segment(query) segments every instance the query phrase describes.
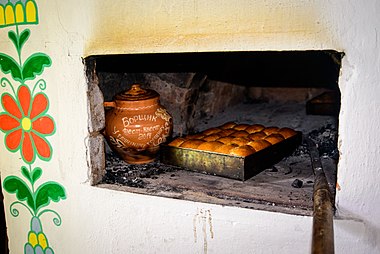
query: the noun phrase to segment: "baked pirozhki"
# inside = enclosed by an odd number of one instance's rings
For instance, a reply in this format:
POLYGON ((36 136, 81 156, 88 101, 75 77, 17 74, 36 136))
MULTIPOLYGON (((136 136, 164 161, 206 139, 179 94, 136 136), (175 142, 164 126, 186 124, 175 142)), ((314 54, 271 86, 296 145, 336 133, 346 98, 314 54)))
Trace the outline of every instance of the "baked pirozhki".
POLYGON ((255 124, 251 125, 247 124, 238 124, 234 122, 228 122, 218 127, 210 128, 198 133, 175 139, 168 144, 169 146, 176 147, 185 148, 218 153, 228 155, 244 157, 272 146, 298 134, 296 131, 288 127, 281 128, 274 126, 266 127, 260 124, 255 124))

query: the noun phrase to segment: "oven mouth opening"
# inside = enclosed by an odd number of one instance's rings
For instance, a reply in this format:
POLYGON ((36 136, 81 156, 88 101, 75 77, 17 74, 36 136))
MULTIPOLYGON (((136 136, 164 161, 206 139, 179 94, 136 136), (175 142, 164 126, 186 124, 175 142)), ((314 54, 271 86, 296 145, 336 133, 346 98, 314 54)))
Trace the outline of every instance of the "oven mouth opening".
POLYGON ((85 60, 86 73, 88 82, 89 128, 88 157, 92 184, 100 187, 142 194, 225 205, 302 215, 312 215, 312 195, 314 179, 306 144, 302 143, 290 154, 246 181, 241 181, 218 176, 189 171, 162 163, 159 156, 155 162, 141 165, 129 165, 110 150, 102 134, 105 122, 103 102, 111 100, 117 93, 129 89, 132 84, 139 83, 158 92, 162 103, 173 116, 174 123, 173 138, 195 133, 231 121, 250 124, 258 123, 268 126, 291 127, 317 143, 331 191, 335 195, 337 166, 339 154, 337 147, 338 127, 338 118, 340 107, 340 94, 338 84, 343 53, 331 50, 319 51, 271 51, 249 52, 210 52, 143 54, 89 56, 85 60))

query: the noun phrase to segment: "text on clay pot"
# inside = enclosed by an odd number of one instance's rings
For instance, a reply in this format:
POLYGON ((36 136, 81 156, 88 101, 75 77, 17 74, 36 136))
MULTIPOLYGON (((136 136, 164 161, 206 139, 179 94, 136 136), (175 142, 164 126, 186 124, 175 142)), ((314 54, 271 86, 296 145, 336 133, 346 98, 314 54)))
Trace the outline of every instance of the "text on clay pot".
POLYGON ((130 125, 135 123, 139 121, 143 121, 156 122, 157 120, 157 116, 152 115, 148 114, 144 114, 142 115, 136 115, 132 117, 124 117, 121 119, 123 123, 124 127, 128 127, 130 125))

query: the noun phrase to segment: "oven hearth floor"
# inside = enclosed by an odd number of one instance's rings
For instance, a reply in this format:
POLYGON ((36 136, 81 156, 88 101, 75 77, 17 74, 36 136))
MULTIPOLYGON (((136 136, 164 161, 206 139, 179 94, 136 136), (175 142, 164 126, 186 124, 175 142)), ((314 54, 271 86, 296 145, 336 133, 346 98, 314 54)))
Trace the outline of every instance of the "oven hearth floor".
MULTIPOLYGON (((312 197, 314 178, 307 148, 302 144, 292 155, 244 182, 217 176, 198 173, 167 165, 158 161, 143 165, 129 165, 110 152, 106 153, 106 174, 102 182, 96 186, 99 187, 142 194, 215 204, 299 215, 312 215, 313 205, 312 197)), ((315 141, 319 146, 322 163, 332 191, 335 195, 337 149, 336 148, 336 123, 333 117, 327 116, 313 116, 305 114, 304 105, 300 104, 289 105, 277 104, 266 105, 262 104, 242 104, 212 119, 208 119, 198 126, 200 130, 219 125, 227 121, 233 121, 249 123, 259 123, 270 126, 290 127, 303 132, 315 141)))

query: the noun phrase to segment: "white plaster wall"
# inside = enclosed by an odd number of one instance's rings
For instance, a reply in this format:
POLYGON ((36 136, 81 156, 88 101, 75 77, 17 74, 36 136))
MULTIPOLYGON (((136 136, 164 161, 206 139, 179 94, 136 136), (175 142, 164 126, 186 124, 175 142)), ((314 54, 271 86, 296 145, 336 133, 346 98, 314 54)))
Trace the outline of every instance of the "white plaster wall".
MULTIPOLYGON (((43 178, 56 180, 66 187, 67 199, 52 206, 62 217, 64 223, 58 228, 44 220, 44 229, 56 253, 248 253, 306 253, 310 251, 311 233, 311 218, 168 199, 107 190, 89 186, 86 156, 87 122, 86 82, 81 58, 89 55, 118 53, 244 50, 287 50, 332 49, 346 52, 339 85, 342 93, 342 108, 340 116, 339 137, 341 157, 338 172, 338 179, 341 189, 337 194, 338 217, 335 221, 335 235, 336 253, 380 253, 380 211, 379 202, 380 186, 378 178, 380 161, 379 106, 380 78, 379 49, 380 43, 378 38, 380 2, 376 0, 358 1, 353 0, 319 1, 314 0, 204 1, 158 1, 116 0, 112 1, 86 0, 79 1, 37 0, 40 16, 40 24, 32 29, 29 47, 30 53, 36 50, 45 52, 52 58, 53 64, 44 74, 48 85, 46 92, 51 99, 50 114, 54 116, 57 126, 57 133, 49 139, 54 149, 54 155, 50 163, 46 164, 43 178)), ((11 253, 21 253, 27 235, 29 219, 25 213, 14 219, 7 211, 11 253)), ((19 172, 19 160, 17 155, 6 152, 2 147, 0 151, 0 168, 2 178, 19 172)), ((0 50, 13 55, 13 49, 8 42, 4 31, 0 31, 0 50)), ((5 207, 15 200, 14 196, 5 193, 5 207)))

